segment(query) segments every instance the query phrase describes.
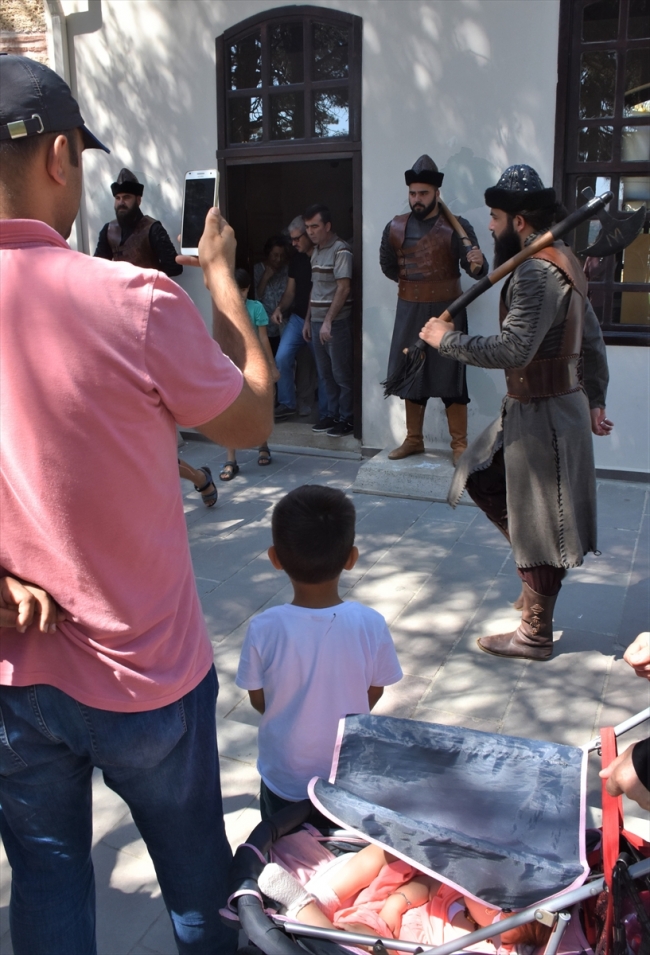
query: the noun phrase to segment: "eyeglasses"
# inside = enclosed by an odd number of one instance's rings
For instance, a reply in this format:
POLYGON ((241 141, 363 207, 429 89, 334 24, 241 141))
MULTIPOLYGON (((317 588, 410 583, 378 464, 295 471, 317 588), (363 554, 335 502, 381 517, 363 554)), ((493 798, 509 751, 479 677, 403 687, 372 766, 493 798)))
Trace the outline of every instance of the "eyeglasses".
POLYGON ((295 237, 291 237, 291 243, 293 244, 297 244, 301 238, 308 234, 304 231, 299 234, 299 235, 295 237))

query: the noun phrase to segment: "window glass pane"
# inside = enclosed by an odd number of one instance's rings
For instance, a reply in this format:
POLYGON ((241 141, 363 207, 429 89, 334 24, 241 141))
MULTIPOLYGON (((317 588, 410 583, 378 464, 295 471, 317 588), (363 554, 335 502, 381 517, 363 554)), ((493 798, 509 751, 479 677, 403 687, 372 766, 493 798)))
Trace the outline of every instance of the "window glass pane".
MULTIPOLYGON (((588 201, 582 194, 582 190, 589 187, 594 191, 595 195, 600 196, 611 189, 611 178, 594 175, 578 176, 576 183, 576 208, 579 208, 588 201)), ((590 246, 596 241, 601 229, 601 222, 595 218, 579 225, 575 230, 574 249, 583 250, 590 246)))
POLYGON ((579 130, 578 155, 578 162, 604 162, 612 160, 613 127, 607 126, 598 127, 584 127, 579 130))
POLYGON ((262 85, 261 68, 261 33, 258 31, 232 44, 229 49, 229 88, 233 90, 255 88, 262 85))
POLYGON ((640 292, 615 292, 614 297, 613 320, 621 324, 638 325, 650 325, 650 293, 640 292))
POLYGON ((318 91, 313 93, 314 129, 314 136, 323 138, 344 137, 349 136, 349 121, 348 88, 340 88, 339 89, 318 91))
POLYGON ((271 26, 269 33, 271 64, 271 85, 283 85, 304 82, 304 74, 303 27, 302 23, 279 23, 271 26))
POLYGON ((270 138, 275 140, 299 139, 304 138, 304 92, 275 94, 270 97, 270 138))
POLYGON ((312 30, 313 58, 313 71, 312 76, 314 80, 347 78, 349 71, 349 50, 348 29, 326 24, 314 23, 312 30))
POLYGON ((622 176, 620 180, 619 191, 619 206, 620 211, 633 212, 637 210, 645 204, 647 209, 650 209, 650 176, 622 176))
POLYGON ((592 52, 582 54, 581 59, 580 82, 580 97, 579 114, 580 118, 587 118, 613 115, 616 71, 616 54, 612 52, 592 52))
POLYGON ((650 125, 634 127, 630 126, 622 128, 621 159, 625 162, 648 162, 650 159, 650 125))
POLYGON ((583 15, 582 39, 586 42, 613 40, 617 39, 618 33, 619 11, 619 0, 600 0, 586 5, 583 15))
POLYGON ((650 37, 650 0, 630 0, 629 7, 627 36, 632 39, 650 37))
POLYGON ((627 53, 625 63, 625 78, 624 115, 629 116, 646 115, 650 114, 650 48, 646 49, 634 50, 627 53))
POLYGON ((231 99, 229 103, 229 139, 231 143, 242 143, 258 141, 262 139, 262 97, 255 97, 245 96, 231 99))

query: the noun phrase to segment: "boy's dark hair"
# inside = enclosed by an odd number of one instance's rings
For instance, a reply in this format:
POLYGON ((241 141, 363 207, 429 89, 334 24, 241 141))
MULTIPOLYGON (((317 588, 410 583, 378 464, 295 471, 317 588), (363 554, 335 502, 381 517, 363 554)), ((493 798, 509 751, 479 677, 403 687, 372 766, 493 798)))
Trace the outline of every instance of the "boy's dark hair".
POLYGON ((291 579, 301 583, 317 584, 337 578, 343 569, 354 543, 356 512, 352 502, 341 490, 318 485, 304 485, 293 490, 280 500, 273 510, 272 521, 272 536, 278 559, 291 579))
POLYGON ((320 203, 316 203, 309 206, 306 210, 303 217, 305 221, 309 221, 317 215, 320 215, 321 219, 324 224, 331 223, 332 219, 331 213, 328 207, 324 204, 320 203))
POLYGON ((250 288, 251 284, 251 278, 248 272, 242 268, 237 268, 234 273, 234 278, 239 289, 244 290, 250 288))

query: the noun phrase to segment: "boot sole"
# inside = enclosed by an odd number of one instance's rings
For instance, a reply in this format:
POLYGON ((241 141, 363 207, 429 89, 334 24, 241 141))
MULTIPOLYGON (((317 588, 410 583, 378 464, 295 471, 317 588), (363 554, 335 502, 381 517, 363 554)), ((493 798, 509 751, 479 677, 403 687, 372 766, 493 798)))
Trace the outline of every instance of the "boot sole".
POLYGON ((528 656, 523 654, 507 653, 508 654, 502 653, 488 649, 481 645, 479 637, 476 642, 480 650, 488 654, 496 656, 505 659, 522 659, 531 660, 535 662, 546 662, 552 658, 552 655, 547 657, 540 657, 528 656))

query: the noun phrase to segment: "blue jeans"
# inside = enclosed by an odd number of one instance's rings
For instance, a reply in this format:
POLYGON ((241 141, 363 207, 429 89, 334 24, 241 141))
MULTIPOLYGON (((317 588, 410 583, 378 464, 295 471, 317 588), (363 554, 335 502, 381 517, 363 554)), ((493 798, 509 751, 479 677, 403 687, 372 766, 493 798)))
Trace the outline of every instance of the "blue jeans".
POLYGON ((180 955, 231 955, 236 949, 236 934, 221 923, 217 910, 225 903, 231 852, 224 829, 216 736, 215 709, 218 685, 214 666, 200 684, 177 702, 158 709, 135 713, 118 713, 84 706, 53 686, 0 687, 0 829, 12 870, 10 925, 15 955, 95 955, 95 889, 91 850, 92 824, 91 779, 94 766, 102 769, 106 784, 125 800, 152 857, 180 955))
MULTIPOLYGON (((309 344, 313 354, 314 349, 313 342, 307 343, 303 337, 304 320, 292 313, 284 328, 278 349, 275 358, 281 376, 277 383, 277 389, 278 403, 292 409, 296 409, 296 392, 294 374, 295 364, 298 353, 304 345, 309 344)), ((324 418, 327 414, 327 396, 323 380, 319 373, 318 382, 318 400, 320 417, 324 418)))
POLYGON ((322 322, 311 322, 312 338, 319 378, 324 380, 328 405, 327 414, 336 420, 353 421, 353 361, 352 318, 343 318, 333 321, 331 333, 333 339, 324 345, 320 340, 320 333, 322 322))

